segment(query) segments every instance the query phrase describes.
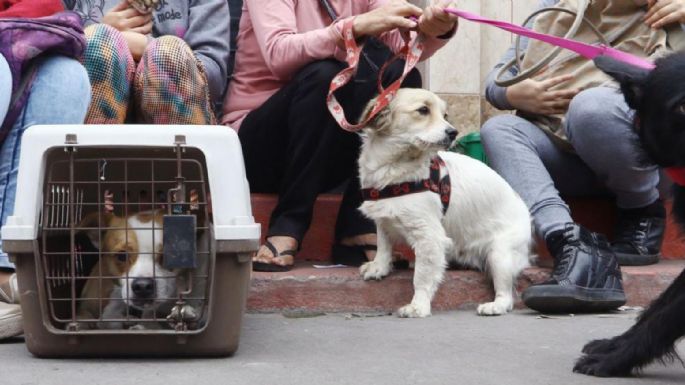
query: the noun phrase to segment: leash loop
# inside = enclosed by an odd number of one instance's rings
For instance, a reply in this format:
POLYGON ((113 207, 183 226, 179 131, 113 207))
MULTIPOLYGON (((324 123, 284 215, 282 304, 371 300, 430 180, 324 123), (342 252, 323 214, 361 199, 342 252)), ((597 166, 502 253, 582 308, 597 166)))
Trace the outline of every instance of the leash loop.
POLYGON ((606 56, 640 68, 652 70, 656 65, 650 61, 605 45, 593 45, 573 40, 542 33, 510 23, 486 18, 480 16, 469 12, 446 7, 445 11, 467 20, 493 26, 513 33, 519 35, 524 36, 554 45, 574 52, 582 56, 591 60, 599 56, 606 56))
POLYGON ((343 129, 350 132, 355 132, 366 126, 369 121, 391 102, 406 77, 419 61, 424 49, 424 38, 422 34, 417 34, 412 38, 408 31, 401 32, 405 42, 403 48, 390 60, 385 63, 379 72, 377 86, 379 93, 374 107, 366 119, 355 124, 349 123, 345 117, 344 110, 336 98, 334 92, 349 83, 356 74, 363 45, 358 45, 354 38, 353 27, 353 17, 343 22, 342 35, 345 43, 347 67, 335 76, 331 82, 327 98, 327 106, 332 116, 343 129), (399 59, 405 59, 405 65, 402 75, 385 89, 382 84, 383 74, 388 65, 399 59))

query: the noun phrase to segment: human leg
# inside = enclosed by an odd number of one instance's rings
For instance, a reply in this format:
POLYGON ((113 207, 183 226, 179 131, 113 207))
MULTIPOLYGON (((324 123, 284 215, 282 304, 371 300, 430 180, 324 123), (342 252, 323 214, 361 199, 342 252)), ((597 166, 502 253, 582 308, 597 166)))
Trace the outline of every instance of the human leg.
POLYGON ((604 87, 599 87, 583 91, 574 98, 568 110, 566 132, 577 153, 616 197, 616 203, 619 208, 614 240, 612 247, 622 265, 644 265, 658 262, 665 229, 665 211, 657 189, 659 181, 659 173, 657 165, 652 162, 640 146, 637 134, 633 128, 634 115, 625 102, 623 95, 616 90, 604 87))
POLYGON ((503 177, 521 197, 529 208, 538 235, 544 239, 552 232, 562 230, 566 223, 572 222, 569 208, 560 195, 562 193, 569 196, 584 196, 601 194, 601 188, 595 176, 579 157, 562 149, 546 134, 539 128, 524 118, 513 115, 501 115, 488 120, 481 129, 481 136, 489 165, 503 177))
MULTIPOLYGON (((325 106, 325 96, 331 79, 345 66, 341 63, 330 59, 312 63, 305 67, 285 86, 245 118, 239 131, 248 179, 253 192, 278 192, 279 201, 271 216, 270 227, 267 236, 274 244, 278 250, 297 249, 310 223, 314 203, 318 194, 335 186, 336 178, 334 168, 340 168, 339 157, 340 151, 358 140, 355 134, 341 130, 330 116, 325 106)), ((293 257, 273 259, 270 250, 264 248, 258 253, 256 261, 265 263, 292 264, 293 257)), ((342 91, 349 92, 350 88, 346 87, 342 91)))
MULTIPOLYGON (((22 134, 30 126, 41 124, 78 124, 83 122, 90 102, 91 92, 87 74, 82 65, 75 60, 59 56, 53 56, 45 59, 38 64, 36 75, 27 102, 18 118, 0 147, 0 218, 3 225, 12 213, 14 206, 22 134), (60 99, 60 103, 53 102, 60 99)), ((15 303, 19 301, 16 279, 11 273, 14 267, 9 261, 6 253, 0 251, 0 281, 1 301, 15 303)), ((0 339, 21 333, 21 313, 16 306, 0 304, 0 339)))
POLYGON ((85 32, 87 44, 84 54, 84 62, 92 87, 92 101, 85 122, 89 124, 124 124, 127 115, 130 98, 130 90, 135 68, 135 64, 125 39, 119 31, 105 24, 95 24, 86 28, 85 32))
POLYGON ((544 239, 555 261, 555 266, 550 280, 530 287, 523 294, 524 303, 533 309, 546 312, 582 311, 612 309, 625 303, 619 270, 613 253, 603 236, 591 232, 573 223, 568 207, 559 196, 560 192, 573 196, 599 195, 603 192, 593 172, 577 155, 566 152, 554 143, 552 139, 531 123, 520 117, 508 115, 491 119, 484 126, 481 132, 485 150, 492 167, 507 180, 527 204, 532 214, 537 232, 544 239))
POLYGON ((147 123, 197 125, 201 124, 212 125, 217 123, 212 107, 209 88, 203 65, 195 56, 191 48, 180 38, 168 35, 154 39, 148 44, 136 70, 134 84, 134 99, 137 115, 140 120, 147 123))

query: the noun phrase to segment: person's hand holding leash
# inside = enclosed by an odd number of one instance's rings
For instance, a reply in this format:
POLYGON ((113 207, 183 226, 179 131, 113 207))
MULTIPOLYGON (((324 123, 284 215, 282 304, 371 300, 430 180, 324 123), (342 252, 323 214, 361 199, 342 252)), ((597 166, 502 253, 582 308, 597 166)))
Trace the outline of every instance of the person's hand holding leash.
POLYGON ((153 22, 151 13, 143 14, 130 6, 127 0, 123 0, 102 17, 102 23, 109 25, 122 32, 126 31, 130 31, 142 34, 149 34, 152 30, 153 22))
POLYGON ((562 75, 542 81, 528 79, 507 88, 506 93, 507 100, 515 109, 535 114, 546 115, 562 114, 566 112, 570 103, 574 96, 581 91, 576 89, 570 90, 555 90, 551 91, 550 89, 573 78, 573 75, 562 75))
POLYGON ((397 29, 416 29, 419 23, 409 18, 413 17, 418 19, 424 12, 418 7, 403 0, 393 0, 383 6, 363 14, 356 16, 354 19, 353 31, 356 38, 367 36, 377 36, 385 32, 397 29))
POLYGON ((676 22, 685 23, 685 0, 648 0, 648 12, 644 17, 645 23, 653 29, 657 29, 676 22))
POLYGON ((451 0, 438 0, 433 2, 433 4, 427 7, 418 21, 420 31, 427 36, 432 37, 438 37, 446 35, 455 29, 459 18, 455 15, 444 12, 444 9, 454 4, 451 0))

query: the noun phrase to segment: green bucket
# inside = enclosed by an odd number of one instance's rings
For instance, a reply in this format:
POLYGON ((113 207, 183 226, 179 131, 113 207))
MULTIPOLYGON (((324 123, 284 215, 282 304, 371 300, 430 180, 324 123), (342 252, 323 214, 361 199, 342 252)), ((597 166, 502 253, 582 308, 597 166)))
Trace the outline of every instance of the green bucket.
POLYGON ((458 140, 452 149, 453 151, 458 152, 473 158, 479 160, 484 163, 487 163, 487 161, 483 147, 481 142, 480 133, 478 132, 474 132, 469 134, 468 134, 458 140))

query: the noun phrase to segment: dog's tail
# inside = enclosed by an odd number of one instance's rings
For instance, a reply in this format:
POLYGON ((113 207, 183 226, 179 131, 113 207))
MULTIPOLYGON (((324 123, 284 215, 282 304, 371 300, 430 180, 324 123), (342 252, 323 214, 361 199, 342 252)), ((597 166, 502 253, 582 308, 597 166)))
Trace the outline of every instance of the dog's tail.
POLYGON ((684 235, 685 233, 685 186, 681 186, 676 184, 673 188, 673 196, 674 196, 672 212, 674 216, 677 223, 679 224, 684 235))

